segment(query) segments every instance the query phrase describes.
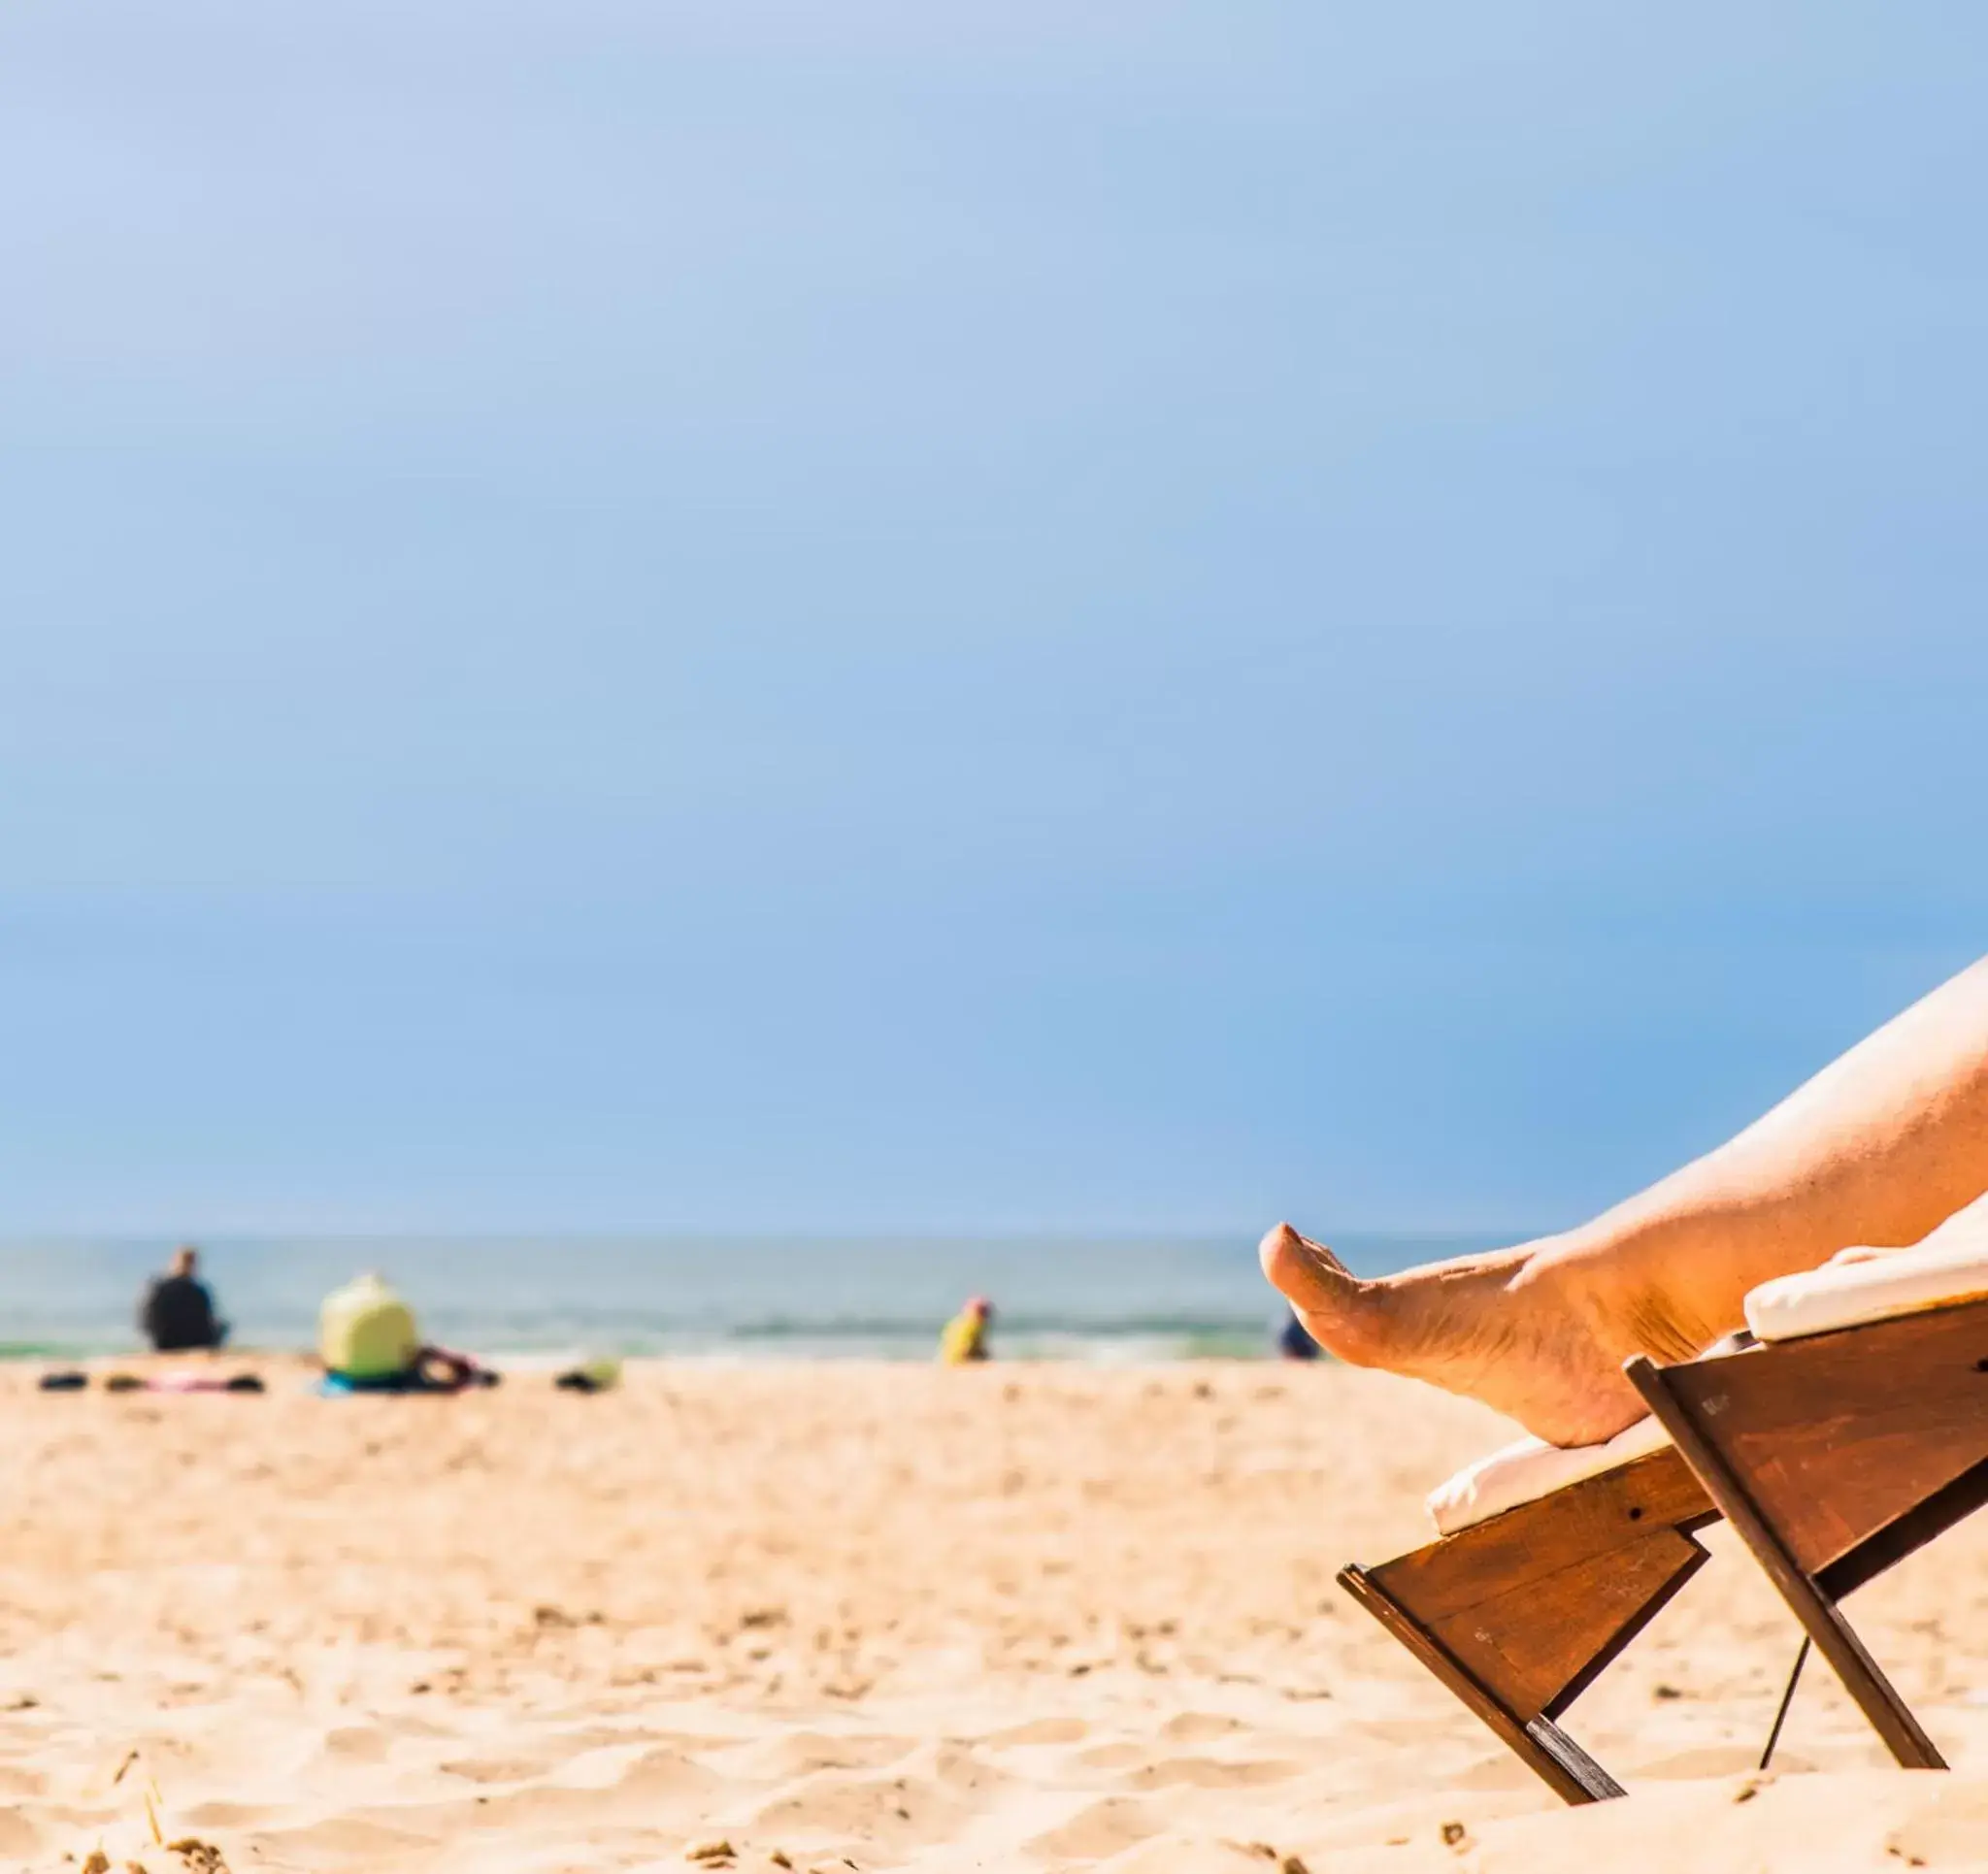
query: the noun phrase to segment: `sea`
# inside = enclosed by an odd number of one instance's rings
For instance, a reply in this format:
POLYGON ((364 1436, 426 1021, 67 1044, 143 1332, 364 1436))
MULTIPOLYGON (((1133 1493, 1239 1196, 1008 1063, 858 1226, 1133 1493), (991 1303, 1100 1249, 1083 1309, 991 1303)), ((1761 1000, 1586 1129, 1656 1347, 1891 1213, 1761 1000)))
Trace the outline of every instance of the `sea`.
MULTIPOLYGON (((970 1294, 986 1294, 996 1305, 995 1350, 1003 1356, 1099 1362, 1269 1356, 1285 1315, 1259 1274, 1251 1237, 843 1238, 667 1236, 650 1238, 425 1238, 227 1239, 201 1244, 202 1266, 238 1347, 303 1351, 313 1346, 318 1302, 357 1272, 379 1270, 409 1299, 428 1339, 491 1358, 579 1351, 702 1360, 930 1359, 939 1328, 970 1294)), ((138 1296, 174 1246, 161 1238, 0 1244, 0 1359, 79 1358, 135 1350, 138 1296)), ((1513 1239, 1511 1236, 1337 1236, 1334 1246, 1358 1272, 1379 1273, 1513 1239)))

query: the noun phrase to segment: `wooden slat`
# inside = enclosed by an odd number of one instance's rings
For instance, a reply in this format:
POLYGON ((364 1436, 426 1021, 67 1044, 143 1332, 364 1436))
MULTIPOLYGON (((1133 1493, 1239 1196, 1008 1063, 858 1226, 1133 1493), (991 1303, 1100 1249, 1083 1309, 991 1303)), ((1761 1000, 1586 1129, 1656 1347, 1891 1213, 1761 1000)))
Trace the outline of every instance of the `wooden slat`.
POLYGON ((1664 1369, 1667 1387, 1734 1471, 1797 1564, 1812 1576, 1928 1501, 1988 1459, 1988 1302, 1975 1302, 1759 1349, 1734 1357, 1664 1369))
POLYGON ((1982 1462, 1910 1511, 1816 1573, 1817 1584, 1830 1598, 1839 1601, 1943 1533, 1988 1503, 1988 1461, 1982 1462))
MULTIPOLYGON (((1627 1362, 1626 1370, 1714 1499, 1902 1767, 1938 1769, 1947 1767, 1934 1744, 1836 1606, 1798 1561, 1768 1511, 1752 1493, 1753 1475, 1735 1466, 1707 1428, 1724 1415, 1712 1403, 1727 1396, 1713 1395, 1695 1402, 1684 1380, 1704 1378, 1706 1365, 1660 1368, 1643 1357, 1627 1362)), ((1744 1355, 1715 1364, 1721 1367, 1744 1364, 1757 1367, 1756 1375, 1771 1374, 1778 1349, 1763 1349, 1758 1356, 1744 1355)))
POLYGON ((1624 1794, 1622 1788, 1559 1726, 1541 1716, 1525 1722, 1508 1708, 1366 1571, 1355 1565, 1341 1570, 1339 1582, 1523 1761, 1569 1804, 1582 1804, 1624 1794))
POLYGON ((1436 1637, 1522 1718, 1558 1713, 1619 1652, 1707 1558, 1700 1544, 1673 1528, 1658 1527, 1630 1543, 1514 1586, 1500 1598, 1484 1601, 1431 1626, 1436 1637))
POLYGON ((1538 1500, 1524 1504, 1406 1555, 1372 1572, 1397 1596, 1412 1604, 1426 1622, 1440 1622, 1606 1554, 1618 1552, 1658 1528, 1692 1529, 1716 1519, 1717 1512, 1678 1452, 1668 1448, 1538 1500))
POLYGON ((1579 1803, 1620 1793, 1619 1787, 1554 1721, 1708 1559, 1689 1533, 1718 1514, 1681 1456, 1666 1450, 1501 1515, 1370 1571, 1355 1567, 1342 1571, 1341 1583, 1564 1799, 1579 1803))

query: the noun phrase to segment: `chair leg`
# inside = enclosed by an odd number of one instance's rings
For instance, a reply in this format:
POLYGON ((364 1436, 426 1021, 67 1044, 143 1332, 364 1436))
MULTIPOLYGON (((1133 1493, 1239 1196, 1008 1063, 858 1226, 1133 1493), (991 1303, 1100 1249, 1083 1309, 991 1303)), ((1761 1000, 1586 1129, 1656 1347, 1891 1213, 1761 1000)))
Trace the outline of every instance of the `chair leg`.
POLYGON ((1837 1607, 1800 1564, 1763 1514, 1742 1480, 1669 1385, 1664 1369, 1641 1355, 1628 1362, 1625 1370, 1693 1469, 1707 1494, 1751 1551, 1808 1635, 1897 1760, 1904 1768, 1945 1769, 1946 1761, 1837 1607))
POLYGON ((1339 1583, 1567 1803, 1581 1804, 1624 1795, 1623 1788, 1560 1726, 1543 1715, 1525 1720, 1480 1682, 1419 1620, 1381 1587, 1367 1570, 1353 1564, 1340 1571, 1339 1583))

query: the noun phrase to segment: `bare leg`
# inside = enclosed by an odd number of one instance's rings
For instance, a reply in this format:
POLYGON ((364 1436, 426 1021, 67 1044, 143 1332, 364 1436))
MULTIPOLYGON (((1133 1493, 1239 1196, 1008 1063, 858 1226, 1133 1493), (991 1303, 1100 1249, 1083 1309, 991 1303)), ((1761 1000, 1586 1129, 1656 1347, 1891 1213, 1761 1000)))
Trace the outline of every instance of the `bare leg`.
POLYGON ((1879 1260, 1904 1253, 1908 1249, 1976 1256, 1988 1251, 1988 1193, 1944 1220, 1915 1245, 1878 1247, 1858 1245, 1847 1248, 1831 1260, 1836 1263, 1850 1264, 1879 1260))
POLYGON ((1983 959, 1858 1044, 1737 1137, 1580 1229, 1508 1250, 1365 1282, 1350 1276, 1327 1250, 1279 1224, 1262 1241, 1264 1272, 1300 1311, 1311 1335, 1343 1360, 1404 1372, 1488 1402, 1557 1444, 1592 1442, 1627 1427, 1643 1409, 1619 1370, 1631 1353, 1683 1359, 1740 1324, 1742 1296, 1763 1280, 1818 1266, 1848 1245, 1910 1245, 1988 1191, 1988 959, 1983 959))

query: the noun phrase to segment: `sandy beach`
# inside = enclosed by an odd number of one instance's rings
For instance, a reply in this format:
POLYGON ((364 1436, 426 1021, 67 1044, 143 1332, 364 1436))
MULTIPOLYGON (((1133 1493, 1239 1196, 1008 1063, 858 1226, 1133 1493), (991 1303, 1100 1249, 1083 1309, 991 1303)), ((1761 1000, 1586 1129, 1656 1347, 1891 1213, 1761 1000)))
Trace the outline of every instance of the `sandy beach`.
POLYGON ((1510 1431, 1489 1413, 1401 1381, 1340 1369, 1212 1364, 1162 1367, 642 1366, 619 1395, 580 1399, 527 1383, 457 1401, 315 1400, 280 1366, 268 1397, 38 1397, 25 1370, 0 1379, 8 1427, 0 1577, 0 1862, 73 1871, 100 1850, 112 1868, 593 1870, 685 1867, 689 1851, 723 1841, 739 1869, 1113 1869, 1508 1870, 1988 1867, 1988 1518, 1962 1529, 1858 1598, 1860 1627, 1958 1767, 1950 1777, 1895 1773, 1823 1668, 1810 1670, 1771 1777, 1750 1773, 1796 1643, 1792 1623, 1721 1530, 1710 1567, 1574 1714, 1570 1726, 1634 1791, 1629 1802, 1562 1810, 1332 1585, 1335 1567, 1421 1540, 1423 1491, 1510 1431))

